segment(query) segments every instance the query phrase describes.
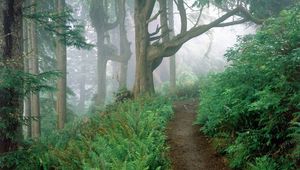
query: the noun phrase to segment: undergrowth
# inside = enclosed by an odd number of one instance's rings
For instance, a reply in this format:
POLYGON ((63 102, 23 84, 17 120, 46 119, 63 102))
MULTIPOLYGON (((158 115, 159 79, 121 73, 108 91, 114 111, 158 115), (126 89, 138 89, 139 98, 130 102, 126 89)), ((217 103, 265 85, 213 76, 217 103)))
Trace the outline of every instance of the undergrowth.
POLYGON ((300 7, 299 5, 288 11, 283 11, 279 17, 268 20, 256 35, 250 35, 241 39, 237 45, 227 52, 226 56, 231 64, 225 71, 225 72, 210 76, 201 83, 200 102, 199 112, 197 122, 203 125, 202 131, 215 138, 215 143, 220 151, 228 156, 231 168, 238 169, 263 170, 290 170, 299 168, 300 149, 300 124, 299 120, 300 112, 300 27, 300 7))
POLYGON ((164 132, 165 127, 168 120, 172 115, 172 109, 170 100, 160 97, 154 98, 141 98, 135 101, 130 100, 117 104, 106 111, 86 117, 74 123, 62 131, 53 134, 47 137, 44 137, 37 141, 25 141, 22 148, 15 152, 9 153, 0 157, 0 168, 7 168, 15 165, 14 169, 30 170, 33 169, 95 169, 110 169, 115 170, 124 169, 128 170, 143 169, 169 169, 169 162, 167 156, 167 147, 165 143, 166 139, 164 132))

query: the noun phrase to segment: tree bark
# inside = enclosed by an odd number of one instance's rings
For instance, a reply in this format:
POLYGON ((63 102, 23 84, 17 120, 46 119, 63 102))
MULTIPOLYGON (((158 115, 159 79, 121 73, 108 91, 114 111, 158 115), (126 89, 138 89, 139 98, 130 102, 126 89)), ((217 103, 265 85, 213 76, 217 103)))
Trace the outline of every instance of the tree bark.
MULTIPOLYGON (((79 81, 79 88, 80 92, 79 93, 80 95, 78 107, 78 111, 80 114, 84 114, 85 112, 85 108, 86 92, 85 88, 86 80, 85 72, 86 72, 84 61, 82 61, 81 72, 81 77, 79 81)), ((84 60, 83 58, 82 60, 84 60)))
MULTIPOLYGON (((256 19, 242 6, 238 6, 234 9, 227 12, 227 13, 208 24, 193 27, 189 31, 187 28, 186 16, 181 16, 181 33, 177 35, 171 40, 165 40, 165 34, 162 28, 167 24, 161 24, 162 33, 158 36, 154 36, 160 32, 158 31, 151 33, 148 32, 148 26, 149 22, 155 20, 159 13, 164 20, 163 14, 164 16, 166 11, 165 5, 165 1, 160 0, 161 9, 158 14, 154 15, 154 18, 150 18, 153 10, 154 4, 158 1, 150 0, 143 1, 135 0, 135 28, 136 36, 135 34, 136 42, 136 78, 134 88, 134 94, 136 97, 140 95, 146 94, 150 94, 154 92, 153 79, 152 72, 155 68, 159 66, 161 62, 164 57, 169 57, 173 55, 180 49, 183 44, 193 38, 202 34, 206 32, 212 28, 220 26, 226 26, 231 25, 240 24, 240 22, 233 21, 233 22, 224 23, 224 21, 233 16, 238 14, 244 17, 243 22, 248 21, 252 21, 258 24, 261 24, 261 21, 256 19), (152 41, 157 40, 154 42, 152 41)), ((177 2, 180 15, 186 15, 184 4, 183 0, 178 0, 177 2)))
POLYGON ((151 1, 143 1, 135 0, 135 12, 134 16, 135 24, 136 56, 136 75, 134 87, 134 94, 137 98, 140 95, 150 95, 155 92, 154 91, 154 87, 152 71, 152 63, 147 61, 147 58, 148 48, 150 44, 149 39, 148 26, 148 22, 146 21, 150 18, 155 2, 151 1))
MULTIPOLYGON (((97 88, 96 103, 94 103, 98 106, 102 106, 105 104, 106 92, 106 71, 107 61, 112 58, 117 57, 111 53, 106 52, 104 51, 111 50, 106 48, 111 44, 105 44, 105 33, 114 28, 118 25, 118 18, 115 22, 111 23, 108 22, 107 7, 108 1, 98 0, 93 0, 91 1, 90 10, 90 17, 92 21, 92 24, 95 29, 97 33, 97 74, 98 72, 97 79, 97 88)), ((117 58, 115 59, 119 59, 121 58, 117 58)))
MULTIPOLYGON (((175 54, 171 56, 170 59, 170 91, 171 94, 175 94, 176 88, 176 59, 175 54)), ((174 15, 173 4, 173 0, 168 0, 168 7, 169 25, 170 30, 171 28, 170 35, 170 39, 171 39, 175 36, 174 25, 174 15)))
MULTIPOLYGON (((67 105, 66 96, 66 87, 67 89, 66 82, 66 41, 64 35, 63 37, 64 31, 62 27, 65 23, 65 21, 61 21, 58 30, 57 30, 62 36, 56 38, 56 53, 58 70, 61 72, 61 76, 58 80, 57 83, 57 87, 58 91, 57 94, 56 109, 58 118, 57 121, 57 128, 60 129, 64 128, 64 127, 66 120, 66 103, 67 105)), ((65 0, 56 0, 57 13, 61 14, 64 12, 65 6, 65 0)))
POLYGON ((128 66, 128 62, 131 56, 130 45, 130 44, 127 37, 127 32, 125 23, 126 15, 126 8, 125 4, 126 0, 119 0, 119 22, 119 26, 120 44, 120 57, 122 57, 124 61, 125 62, 121 62, 120 71, 119 89, 122 89, 127 88, 127 76, 128 66))
POLYGON ((103 53, 104 47, 104 39, 105 39, 104 35, 104 31, 97 31, 97 50, 98 48, 97 55, 97 76, 98 80, 97 87, 97 91, 96 104, 99 106, 103 106, 105 102, 106 96, 106 76, 107 60, 103 53))
MULTIPOLYGON (((30 24, 27 19, 23 19, 23 24, 24 30, 23 28, 24 50, 25 57, 24 60, 24 71, 25 73, 29 73, 30 71, 30 60, 29 56, 31 43, 30 45, 30 24)), ((26 132, 25 136, 28 138, 31 138, 31 96, 29 95, 25 97, 24 102, 24 118, 26 121, 24 128, 26 128, 26 132)), ((30 5, 30 0, 26 0, 24 4, 24 7, 26 7, 30 5)))
MULTIPOLYGON (((0 32, 1 37, 0 44, 0 61, 3 66, 5 66, 0 69, 9 69, 13 71, 17 71, 24 72, 23 53, 23 46, 22 27, 23 29, 22 20, 22 8, 23 0, 2 0, 0 3, 0 23, 1 27, 0 32)), ((20 118, 22 117, 23 109, 23 98, 22 94, 23 86, 23 80, 16 80, 20 83, 10 86, 11 87, 0 88, 0 118, 1 122, 0 137, 0 154, 16 150, 22 137, 21 125, 20 118)), ((16 79, 16 77, 10 77, 8 78, 16 79)))
MULTIPOLYGON (((39 92, 34 92, 31 96, 31 117, 33 118, 32 122, 32 126, 31 130, 32 132, 31 134, 33 138, 37 138, 40 137, 41 133, 40 120, 40 105, 39 92)), ((30 54, 32 66, 31 71, 32 74, 37 75, 39 74, 39 58, 38 54, 37 37, 37 32, 36 25, 34 21, 31 21, 30 28, 31 26, 30 32, 31 30, 31 52, 30 54)), ((36 13, 36 0, 32 0, 31 2, 32 6, 31 5, 32 11, 31 9, 32 14, 36 13)))

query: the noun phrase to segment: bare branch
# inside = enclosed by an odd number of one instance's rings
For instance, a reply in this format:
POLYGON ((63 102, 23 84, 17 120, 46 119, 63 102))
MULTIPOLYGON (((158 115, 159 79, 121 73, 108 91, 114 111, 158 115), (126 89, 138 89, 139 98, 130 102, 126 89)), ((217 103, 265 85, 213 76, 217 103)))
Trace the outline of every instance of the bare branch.
MULTIPOLYGON (((229 23, 222 23, 223 22, 232 16, 236 15, 240 12, 244 14, 245 15, 247 11, 242 7, 240 6, 230 11, 217 19, 210 23, 205 25, 201 25, 190 29, 190 30, 183 33, 181 33, 176 36, 170 41, 164 42, 157 44, 151 46, 149 52, 148 56, 148 60, 152 61, 160 57, 167 57, 172 55, 176 53, 184 43, 191 39, 204 33, 211 29, 211 28, 224 25, 229 25, 229 23)), ((252 21, 253 19, 254 18, 249 16, 245 18, 245 22, 247 19, 252 21)), ((230 22, 231 24, 235 24, 242 21, 238 20, 240 21, 236 21, 230 22)))
POLYGON ((199 13, 198 17, 194 25, 195 28, 198 24, 202 15, 202 12, 204 7, 202 6, 199 13))
POLYGON ((159 15, 160 15, 162 11, 160 9, 153 17, 148 19, 146 22, 147 24, 153 21, 154 20, 156 20, 159 15))
POLYGON ((158 34, 161 28, 161 27, 158 26, 160 25, 157 25, 156 30, 152 33, 149 34, 150 37, 155 35, 158 34))
MULTIPOLYGON (((105 31, 107 31, 113 29, 118 26, 120 18, 120 16, 117 12, 119 7, 118 8, 118 3, 115 2, 115 10, 116 20, 112 23, 106 23, 104 26, 105 31)), ((107 1, 104 2, 107 3, 107 1)), ((107 5, 106 6, 107 8, 107 5)))
POLYGON ((161 35, 157 36, 151 37, 150 36, 149 41, 151 41, 159 40, 163 37, 161 35))
POLYGON ((256 18, 252 15, 251 15, 247 9, 241 6, 238 6, 239 9, 242 14, 243 14, 243 18, 246 18, 255 23, 259 25, 263 23, 265 21, 257 18, 256 18))
POLYGON ((145 14, 145 16, 147 19, 150 18, 155 4, 156 0, 147 0, 144 8, 145 14))
POLYGON ((187 31, 187 18, 186 11, 184 5, 184 0, 178 0, 178 2, 176 4, 180 15, 181 21, 181 33, 183 33, 187 31))
POLYGON ((244 19, 246 18, 242 19, 230 22, 222 23, 219 24, 214 27, 224 27, 234 25, 241 24, 246 22, 250 20, 248 19, 244 19))
POLYGON ((162 12, 160 16, 160 23, 162 28, 161 33, 162 41, 164 42, 169 41, 169 32, 170 32, 168 27, 168 23, 167 8, 167 1, 165 0, 159 0, 159 3, 160 9, 162 12))

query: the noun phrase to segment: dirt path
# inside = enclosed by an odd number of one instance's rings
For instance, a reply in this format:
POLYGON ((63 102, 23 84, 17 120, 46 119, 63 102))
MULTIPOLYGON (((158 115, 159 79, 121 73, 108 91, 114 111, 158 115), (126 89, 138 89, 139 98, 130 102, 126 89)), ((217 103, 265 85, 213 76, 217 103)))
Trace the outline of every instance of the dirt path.
POLYGON ((199 132, 200 126, 192 125, 195 119, 197 107, 197 101, 190 100, 192 101, 176 102, 174 103, 175 115, 173 120, 169 124, 167 129, 168 143, 170 147, 170 155, 172 163, 172 169, 175 170, 228 170, 228 169, 224 162, 224 159, 216 153, 216 152, 211 146, 208 139, 204 135, 199 132))

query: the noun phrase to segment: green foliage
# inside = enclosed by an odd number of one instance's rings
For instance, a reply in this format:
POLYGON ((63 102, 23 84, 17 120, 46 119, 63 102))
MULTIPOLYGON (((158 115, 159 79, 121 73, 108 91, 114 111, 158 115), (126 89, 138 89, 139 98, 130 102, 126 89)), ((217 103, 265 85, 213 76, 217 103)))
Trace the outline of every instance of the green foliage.
POLYGON ((20 112, 19 108, 10 107, 13 105, 9 102, 14 96, 12 95, 18 96, 18 99, 22 99, 31 94, 32 93, 36 93, 42 91, 53 91, 56 89, 48 85, 48 81, 56 79, 60 74, 56 72, 46 72, 36 75, 28 73, 5 66, 0 69, 0 75, 1 79, 0 84, 0 90, 1 94, 0 98, 1 102, 6 104, 1 105, 0 112, 2 117, 0 124, 0 136, 8 138, 13 140, 13 141, 17 140, 15 136, 19 134, 14 131, 10 129, 21 123, 27 124, 32 118, 25 117, 21 117, 22 113, 19 113, 20 112))
POLYGON ((132 92, 126 89, 121 89, 116 93, 114 95, 115 101, 116 103, 128 101, 127 100, 133 99, 133 95, 132 92))
POLYGON ((266 156, 264 156, 262 157, 256 158, 255 160, 255 164, 251 164, 249 169, 252 170, 272 170, 277 169, 277 166, 274 160, 273 159, 266 156))
POLYGON ((154 98, 141 98, 135 101, 125 101, 120 104, 116 104, 113 110, 92 115, 91 117, 85 117, 71 125, 64 130, 47 137, 42 138, 38 141, 24 145, 24 148, 16 152, 0 157, 0 165, 5 166, 10 166, 12 162, 16 162, 16 169, 87 169, 158 169, 167 169, 169 165, 166 154, 167 148, 165 143, 166 139, 164 131, 167 121, 172 116, 172 109, 170 101, 159 97, 154 98))
POLYGON ((299 161, 299 141, 300 81, 300 72, 299 68, 300 62, 300 6, 298 5, 292 9, 281 12, 280 17, 269 19, 257 34, 247 36, 239 40, 239 44, 234 47, 227 52, 226 56, 231 64, 223 73, 212 75, 201 83, 200 98, 200 107, 197 122, 204 125, 202 129, 208 135, 218 138, 224 138, 229 143, 226 145, 222 145, 230 160, 231 167, 236 168, 247 168, 250 163, 250 169, 296 169, 297 161, 299 161))
POLYGON ((286 0, 282 1, 274 0, 195 0, 193 6, 202 7, 211 4, 211 3, 217 6, 221 6, 223 10, 224 9, 230 9, 234 7, 238 4, 248 4, 246 5, 250 8, 249 10, 251 14, 258 18, 263 19, 278 15, 280 11, 281 11, 286 8, 295 4, 296 0, 286 0))
MULTIPOLYGON (((63 13, 57 13, 56 9, 54 4, 51 4, 49 9, 40 9, 36 12, 32 14, 30 10, 31 10, 32 7, 25 8, 24 14, 23 16, 28 19, 29 19, 34 22, 36 22, 38 27, 43 29, 47 31, 47 34, 51 33, 55 36, 60 37, 61 41, 63 41, 68 46, 73 46, 77 48, 90 49, 94 46, 93 45, 86 42, 86 40, 84 36, 83 37, 84 30, 84 26, 80 24, 79 24, 78 20, 74 19, 72 16, 72 11, 70 8, 66 8, 63 13), (63 33, 59 33, 58 29, 62 29, 63 33)), ((38 7, 40 6, 36 4, 34 4, 38 7)))
POLYGON ((176 82, 176 96, 179 97, 198 97, 199 93, 199 80, 201 79, 194 74, 190 72, 182 72, 182 73, 178 75, 176 82))

